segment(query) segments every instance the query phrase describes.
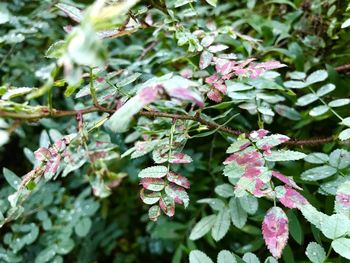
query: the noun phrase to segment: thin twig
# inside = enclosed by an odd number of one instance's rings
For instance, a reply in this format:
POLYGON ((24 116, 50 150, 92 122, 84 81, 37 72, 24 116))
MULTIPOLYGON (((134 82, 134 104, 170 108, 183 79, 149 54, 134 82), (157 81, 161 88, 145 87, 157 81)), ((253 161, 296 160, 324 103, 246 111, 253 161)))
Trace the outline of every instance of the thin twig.
POLYGON ((339 73, 345 73, 350 72, 350 64, 344 64, 346 65, 342 65, 335 68, 335 70, 339 73))
MULTIPOLYGON (((114 110, 107 109, 103 107, 101 108, 95 106, 87 108, 80 110, 60 110, 54 109, 50 112, 46 107, 42 107, 41 112, 33 113, 20 113, 12 112, 0 111, 0 117, 7 118, 17 119, 29 121, 35 121, 42 118, 58 118, 62 117, 75 116, 78 114, 86 114, 94 112, 103 112, 112 113, 116 111, 114 110)), ((210 129, 216 129, 220 131, 234 136, 238 136, 242 134, 248 134, 249 132, 242 131, 233 129, 205 119, 201 117, 199 113, 195 115, 179 114, 175 114, 156 111, 144 111, 139 112, 138 115, 150 117, 161 117, 175 119, 188 120, 192 120, 200 123, 207 126, 210 129)), ((309 145, 307 146, 319 145, 334 141, 336 141, 336 138, 332 136, 328 137, 322 138, 311 138, 302 140, 294 139, 284 143, 286 145, 304 146, 309 145)))

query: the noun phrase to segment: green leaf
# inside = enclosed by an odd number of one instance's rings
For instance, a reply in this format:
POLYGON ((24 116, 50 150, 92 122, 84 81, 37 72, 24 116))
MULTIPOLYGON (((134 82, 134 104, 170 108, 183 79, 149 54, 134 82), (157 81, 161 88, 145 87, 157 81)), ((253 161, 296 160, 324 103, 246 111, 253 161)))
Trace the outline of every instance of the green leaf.
POLYGON ((247 213, 242 207, 237 197, 232 197, 229 202, 229 206, 231 218, 231 220, 234 226, 240 229, 243 228, 246 223, 247 219, 247 213))
POLYGON ((300 209, 303 215, 308 221, 314 225, 319 229, 321 229, 321 222, 324 222, 322 221, 327 220, 327 215, 322 213, 323 212, 319 212, 316 208, 309 204, 305 205, 302 205, 300 209))
POLYGON ((306 74, 303 72, 298 71, 294 71, 294 72, 289 73, 290 78, 296 80, 302 80, 306 78, 306 74))
POLYGON ((199 65, 200 69, 204 69, 208 67, 211 63, 212 60, 214 56, 212 53, 205 50, 204 50, 201 55, 200 57, 200 61, 199 65))
POLYGON ((45 54, 46 57, 51 58, 55 58, 57 59, 64 55, 65 49, 67 46, 67 42, 63 40, 59 40, 51 45, 47 50, 45 54))
POLYGON ((291 81, 287 81, 283 83, 286 88, 295 89, 299 89, 304 88, 308 85, 304 82, 300 81, 289 80, 291 81))
POLYGON ((4 100, 9 100, 17 97, 22 96, 38 89, 34 88, 26 87, 15 87, 17 88, 12 88, 8 90, 7 91, 1 98, 4 100))
POLYGON ((206 0, 206 2, 212 6, 216 7, 218 0, 206 0))
POLYGON ((233 185, 225 183, 227 184, 222 184, 215 187, 215 193, 222 197, 226 198, 234 196, 234 190, 233 185))
POLYGON ((150 207, 148 212, 148 216, 151 221, 156 221, 160 215, 161 211, 160 207, 157 205, 153 205, 155 206, 150 207))
POLYGON ((289 107, 285 105, 279 104, 278 104, 274 106, 275 113, 276 112, 280 115, 291 120, 300 120, 301 118, 301 117, 300 113, 293 108, 289 107))
POLYGON ((224 209, 220 211, 219 211, 214 224, 212 228, 212 236, 215 241, 219 241, 220 240, 225 236, 229 229, 230 225, 230 213, 228 209, 224 209))
POLYGON ((326 258, 326 254, 322 246, 315 242, 310 242, 308 245, 305 253, 309 259, 312 263, 324 263, 324 262, 326 258))
POLYGON ((4 145, 9 141, 10 137, 9 133, 3 130, 0 130, 0 147, 4 145))
POLYGON ((310 110, 309 115, 313 117, 319 116, 325 114, 329 110, 328 106, 324 105, 321 105, 321 106, 314 107, 314 108, 310 110))
POLYGON ((260 262, 257 256, 254 254, 250 252, 248 252, 243 255, 243 260, 247 263, 260 263, 260 262))
POLYGON ((328 76, 328 74, 326 70, 317 70, 308 76, 306 80, 307 85, 310 85, 319 82, 324 81, 328 76))
POLYGON ((342 23, 341 28, 345 28, 350 26, 350 18, 346 19, 348 20, 344 20, 346 21, 342 23))
POLYGON ((140 73, 135 73, 133 74, 132 74, 123 79, 118 81, 115 85, 118 87, 123 87, 132 83, 136 81, 142 74, 140 73))
POLYGON ((174 7, 177 8, 182 6, 196 1, 197 0, 176 0, 175 3, 174 7))
POLYGON ((80 237, 85 237, 89 232, 92 225, 92 222, 90 218, 88 217, 83 217, 77 222, 74 228, 76 234, 80 237))
POLYGON ((230 251, 226 250, 221 250, 218 255, 217 259, 217 263, 235 263, 237 262, 236 259, 230 251))
POLYGON ((350 127, 350 117, 346 117, 348 118, 343 119, 341 123, 346 126, 350 127))
POLYGON ((196 202, 199 203, 205 203, 209 204, 209 205, 212 209, 216 211, 220 211, 224 209, 225 209, 225 203, 221 200, 217 198, 204 198, 206 199, 201 199, 196 202))
POLYGON ((192 263, 213 263, 213 262, 206 254, 199 250, 192 250, 189 255, 189 262, 192 263))
POLYGON ((329 159, 328 155, 324 153, 320 153, 316 152, 317 153, 312 153, 306 156, 304 159, 307 162, 315 164, 323 164, 328 162, 329 160, 329 159))
POLYGON ((278 263, 278 262, 274 257, 270 256, 267 258, 266 259, 264 263, 278 263))
POLYGON ((73 6, 61 3, 55 5, 72 19, 77 22, 81 22, 83 18, 83 16, 80 10, 77 8, 73 6))
POLYGON ((314 102, 315 100, 316 102, 319 98, 318 96, 312 93, 299 97, 296 103, 297 106, 306 106, 314 102))
POLYGON ((332 241, 331 245, 335 252, 339 254, 341 256, 345 258, 350 260, 350 239, 348 238, 340 238, 333 241, 332 241))
POLYGON ((281 150, 277 151, 271 151, 271 153, 264 153, 264 156, 265 160, 273 162, 281 161, 280 162, 286 161, 290 161, 303 159, 303 158, 307 156, 303 153, 295 151, 287 150, 281 150))
POLYGON ((349 166, 350 166, 350 152, 347 151, 343 149, 336 149, 329 155, 330 161, 329 159, 329 164, 334 167, 338 169, 343 169, 349 166))
POLYGON ((10 170, 6 168, 3 168, 3 174, 6 180, 9 184, 10 186, 16 190, 18 190, 21 182, 21 179, 14 173, 10 170))
POLYGON ((333 84, 327 83, 329 84, 327 84, 323 86, 319 89, 318 89, 316 93, 318 97, 321 97, 335 90, 336 88, 337 87, 333 84))
POLYGON ((139 178, 161 178, 165 176, 168 172, 168 168, 165 166, 153 166, 142 170, 140 172, 138 175, 139 178))
POLYGON ((340 107, 350 104, 350 99, 336 99, 338 100, 334 100, 330 102, 329 103, 328 105, 333 108, 336 107, 340 107))
POLYGON ((65 238, 61 240, 57 243, 56 253, 57 252, 59 254, 64 255, 68 254, 74 247, 74 243, 73 239, 69 238, 65 238))
POLYGON ((338 171, 335 168, 327 165, 323 165, 325 166, 316 167, 316 168, 309 169, 305 171, 301 174, 301 178, 306 181, 315 181, 327 178, 335 174, 338 171))
POLYGON ((253 215, 257 212, 259 203, 258 204, 258 200, 255 196, 247 194, 248 195, 243 196, 238 198, 241 206, 248 214, 253 215))
POLYGON ((289 231, 291 235, 297 243, 301 245, 303 244, 304 234, 298 218, 293 211, 294 210, 289 210, 287 213, 288 220, 289 226, 289 231))
POLYGON ((339 214, 334 214, 330 216, 325 218, 326 219, 321 222, 321 230, 324 235, 328 238, 331 239, 335 239, 340 237, 346 234, 350 228, 350 220, 345 215, 339 214))
POLYGON ((240 165, 239 165, 235 162, 233 162, 225 166, 224 171, 224 175, 230 178, 234 178, 237 179, 241 177, 244 173, 245 171, 244 166, 240 165))
POLYGON ((216 221, 216 215, 212 215, 204 217, 203 217, 193 228, 189 237, 190 240, 196 240, 202 237, 206 234, 211 230, 213 226, 216 221))
POLYGON ((37 255, 35 259, 35 263, 43 263, 50 262, 50 261, 56 254, 56 247, 55 245, 51 245, 49 246, 43 250, 37 255))
POLYGON ((348 140, 350 139, 350 128, 348 128, 344 130, 339 134, 339 139, 343 141, 348 140))

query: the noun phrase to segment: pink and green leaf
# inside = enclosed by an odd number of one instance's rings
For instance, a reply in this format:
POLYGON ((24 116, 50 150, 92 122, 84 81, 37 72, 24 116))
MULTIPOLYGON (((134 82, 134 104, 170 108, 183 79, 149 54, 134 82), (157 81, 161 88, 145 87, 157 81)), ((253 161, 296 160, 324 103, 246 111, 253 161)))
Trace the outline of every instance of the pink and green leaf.
POLYGON ((288 186, 278 186, 275 188, 276 196, 281 203, 286 207, 291 208, 295 208, 300 209, 305 205, 309 204, 305 197, 304 197, 298 192, 292 188, 288 186))
POLYGON ((142 178, 140 182, 140 183, 143 187, 144 188, 151 191, 159 191, 163 190, 165 186, 165 182, 163 179, 159 178, 142 178))
POLYGON ((288 225, 288 218, 282 209, 278 207, 272 207, 267 213, 264 218, 262 225, 262 231, 264 240, 266 245, 273 256, 277 259, 281 257, 283 249, 286 246, 289 234, 288 225))
POLYGON ((340 214, 343 214, 347 216, 350 216, 350 181, 345 181, 347 182, 342 183, 338 189, 336 194, 335 205, 335 211, 340 214))
POLYGON ((302 190, 302 188, 298 186, 295 182, 292 177, 289 177, 282 174, 276 171, 272 171, 272 176, 276 178, 282 182, 286 184, 286 185, 299 190, 302 190))
POLYGON ((140 191, 140 197, 145 204, 151 205, 156 203, 160 200, 161 196, 161 193, 159 192, 152 192, 148 191, 143 188, 140 191))
POLYGON ((157 221, 157 220, 160 215, 161 211, 159 206, 157 205, 153 205, 155 206, 150 207, 148 213, 149 219, 152 221, 157 221))
POLYGON ((185 177, 181 175, 171 171, 168 173, 167 174, 167 179, 168 181, 176 184, 177 185, 185 188, 188 189, 190 188, 190 181, 185 177))
POLYGON ((159 205, 162 210, 166 215, 170 217, 174 216, 175 212, 175 204, 174 199, 167 195, 164 196, 163 195, 159 201, 159 205))
POLYGON ((183 204, 185 208, 188 206, 189 202, 189 197, 185 189, 184 188, 173 183, 170 183, 169 185, 165 187, 165 191, 167 195, 173 199, 177 204, 183 204))

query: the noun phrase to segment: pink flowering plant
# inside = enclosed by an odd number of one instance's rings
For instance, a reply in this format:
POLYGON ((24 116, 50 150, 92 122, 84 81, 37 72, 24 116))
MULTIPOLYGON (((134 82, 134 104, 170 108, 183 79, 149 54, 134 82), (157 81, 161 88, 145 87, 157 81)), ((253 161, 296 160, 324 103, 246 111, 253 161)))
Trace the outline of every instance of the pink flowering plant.
POLYGON ((217 263, 257 262, 347 262, 350 258, 350 131, 348 74, 350 66, 341 62, 346 56, 348 19, 344 20, 346 5, 337 1, 282 1, 154 0, 106 1, 45 1, 35 6, 24 0, 0 4, 0 33, 1 82, 0 93, 0 144, 3 179, 0 189, 1 262, 169 262, 212 263, 215 256, 217 263), (36 56, 39 62, 31 68, 36 56))

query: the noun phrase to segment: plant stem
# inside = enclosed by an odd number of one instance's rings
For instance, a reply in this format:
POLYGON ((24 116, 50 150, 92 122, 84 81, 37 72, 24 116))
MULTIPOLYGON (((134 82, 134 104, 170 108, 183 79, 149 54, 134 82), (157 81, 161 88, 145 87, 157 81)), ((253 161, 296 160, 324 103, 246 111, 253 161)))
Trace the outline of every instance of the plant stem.
MULTIPOLYGON (((39 119, 46 118, 57 118, 62 117, 75 116, 78 114, 86 114, 94 112, 101 112, 112 113, 116 111, 114 110, 106 109, 102 107, 93 106, 80 110, 62 110, 54 109, 50 112, 46 107, 38 107, 36 112, 32 113, 7 111, 0 110, 0 117, 7 118, 17 119, 27 121, 35 121, 39 119)), ((234 136, 238 136, 242 134, 249 134, 249 130, 245 132, 240 130, 235 130, 229 127, 223 126, 217 123, 203 119, 198 113, 194 116, 186 114, 175 114, 156 111, 149 110, 147 111, 143 110, 137 114, 141 116, 154 117, 160 117, 185 120, 192 120, 200 123, 207 126, 210 129, 217 129, 217 130, 234 136)), ((320 138, 309 138, 304 140, 292 139, 284 143, 284 145, 288 145, 301 146, 308 145, 310 146, 315 145, 319 145, 331 142, 337 140, 333 135, 328 137, 320 138)))
POLYGON ((173 123, 170 130, 169 143, 168 161, 168 173, 170 170, 170 161, 172 153, 173 138, 174 132, 175 134, 176 123, 176 119, 173 119, 173 123))
POLYGON ((93 77, 93 71, 91 67, 90 68, 90 92, 93 102, 93 103, 95 106, 99 104, 98 103, 96 95, 96 90, 94 86, 93 77))
POLYGON ((313 87, 308 87, 311 92, 318 97, 318 98, 332 113, 338 118, 342 121, 343 121, 343 118, 326 103, 322 98, 317 96, 317 93, 311 88, 313 87))
POLYGON ((332 250, 332 246, 330 244, 330 246, 325 259, 324 262, 325 263, 326 263, 330 255, 332 250))

